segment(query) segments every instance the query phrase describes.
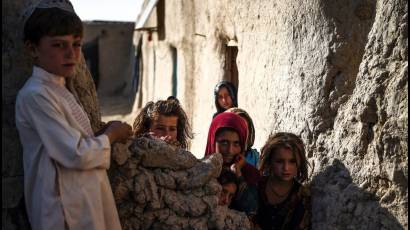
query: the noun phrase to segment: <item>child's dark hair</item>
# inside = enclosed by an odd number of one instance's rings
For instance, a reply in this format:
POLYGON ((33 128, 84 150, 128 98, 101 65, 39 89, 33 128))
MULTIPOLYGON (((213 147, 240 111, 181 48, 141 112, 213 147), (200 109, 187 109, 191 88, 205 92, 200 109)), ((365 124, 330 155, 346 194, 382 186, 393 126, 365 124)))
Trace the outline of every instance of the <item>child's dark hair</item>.
POLYGON ((30 41, 37 44, 43 36, 54 36, 73 35, 76 37, 83 37, 83 25, 81 20, 75 13, 64 10, 55 7, 53 8, 36 8, 34 11, 25 23, 24 28, 24 34, 23 41, 30 41))
POLYGON ((246 151, 249 150, 250 150, 254 143, 255 137, 255 130, 253 122, 251 118, 248 113, 244 110, 240 108, 236 107, 233 107, 225 111, 228 112, 232 112, 239 115, 240 116, 246 120, 248 127, 248 135, 246 149, 247 147, 246 151))
POLYGON ((220 106, 218 102, 218 95, 219 91, 223 88, 226 88, 228 91, 232 101, 233 105, 233 107, 238 107, 237 96, 237 90, 235 86, 231 82, 227 81, 221 81, 215 86, 214 90, 215 104, 217 111, 217 113, 215 113, 214 117, 218 114, 225 111, 225 109, 220 106))
POLYGON ((231 183, 235 184, 238 189, 238 187, 239 181, 237 175, 236 177, 235 173, 228 169, 224 168, 223 168, 221 172, 219 178, 218 176, 217 181, 222 185, 223 185, 231 183))
POLYGON ((291 150, 294 154, 299 156, 301 162, 297 162, 298 170, 296 178, 300 183, 304 182, 308 177, 308 166, 309 164, 306 157, 305 148, 303 141, 295 134, 283 132, 279 132, 269 137, 265 144, 261 150, 260 167, 260 172, 265 175, 269 170, 272 164, 272 160, 274 155, 279 148, 285 148, 291 150))
POLYGON ((134 136, 138 137, 142 136, 148 132, 152 124, 154 119, 158 118, 159 115, 170 116, 174 116, 178 117, 177 124, 177 140, 180 144, 181 148, 188 149, 188 138, 192 140, 193 136, 189 122, 186 114, 179 103, 179 101, 171 98, 167 100, 160 100, 155 103, 153 102, 148 102, 136 118, 133 125, 134 136))

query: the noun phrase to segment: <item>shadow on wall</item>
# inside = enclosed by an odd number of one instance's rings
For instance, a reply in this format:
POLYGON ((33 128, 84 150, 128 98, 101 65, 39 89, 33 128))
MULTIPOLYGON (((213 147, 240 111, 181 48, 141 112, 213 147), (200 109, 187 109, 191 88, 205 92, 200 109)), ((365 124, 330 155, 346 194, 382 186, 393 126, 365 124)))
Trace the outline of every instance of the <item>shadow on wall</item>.
POLYGON ((379 229, 404 229, 395 217, 389 213, 387 209, 380 206, 378 198, 373 194, 366 191, 353 183, 352 178, 349 171, 341 161, 336 159, 331 165, 314 177, 311 184, 312 192, 312 219, 313 229, 345 229, 366 230, 370 229, 374 230, 379 229))
POLYGON ((324 31, 331 36, 329 44, 329 53, 326 57, 326 71, 324 74, 324 84, 322 96, 326 103, 320 103, 316 111, 317 116, 320 117, 317 121, 323 131, 328 129, 332 129, 335 117, 337 116, 339 109, 352 95, 356 86, 358 74, 368 40, 369 34, 375 21, 376 9, 376 1, 366 0, 338 0, 334 1, 320 0, 321 9, 328 25, 328 31, 324 31))

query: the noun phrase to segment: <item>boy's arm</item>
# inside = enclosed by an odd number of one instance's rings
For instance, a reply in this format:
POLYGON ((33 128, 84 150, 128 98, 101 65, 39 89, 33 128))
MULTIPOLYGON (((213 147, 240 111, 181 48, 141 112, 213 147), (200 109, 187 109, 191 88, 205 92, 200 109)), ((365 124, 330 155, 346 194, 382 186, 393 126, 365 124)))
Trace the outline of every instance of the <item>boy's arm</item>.
POLYGON ((85 137, 77 130, 69 125, 66 119, 66 116, 52 100, 41 94, 31 94, 24 98, 25 109, 32 125, 38 134, 44 145, 47 154, 57 162, 67 168, 80 169, 104 168, 108 169, 110 164, 110 154, 111 146, 107 135, 101 135, 97 137, 85 137))

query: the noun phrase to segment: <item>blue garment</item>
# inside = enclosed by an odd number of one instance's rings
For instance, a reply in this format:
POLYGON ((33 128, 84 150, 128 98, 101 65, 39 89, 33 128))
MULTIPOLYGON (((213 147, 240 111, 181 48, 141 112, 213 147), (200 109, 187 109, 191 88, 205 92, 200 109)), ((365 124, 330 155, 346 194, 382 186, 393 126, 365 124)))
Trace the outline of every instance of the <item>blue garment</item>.
POLYGON ((252 149, 252 148, 245 153, 245 158, 246 162, 247 162, 256 168, 257 168, 257 167, 259 160, 260 156, 259 152, 255 149, 252 149))

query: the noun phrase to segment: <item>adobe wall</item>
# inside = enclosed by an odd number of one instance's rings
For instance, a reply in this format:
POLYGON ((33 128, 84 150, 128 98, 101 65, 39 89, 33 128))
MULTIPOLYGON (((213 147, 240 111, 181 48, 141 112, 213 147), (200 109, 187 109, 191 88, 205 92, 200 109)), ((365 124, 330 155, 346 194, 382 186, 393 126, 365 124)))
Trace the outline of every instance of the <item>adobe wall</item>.
MULTIPOLYGON (((214 109, 213 86, 224 77, 224 61, 225 44, 230 40, 236 40, 238 45, 237 63, 239 74, 239 106, 248 111, 253 119, 256 130, 255 148, 261 149, 269 134, 279 131, 293 132, 301 136, 306 144, 312 173, 311 182, 313 186, 313 217, 314 229, 324 229, 328 226, 336 226, 346 229, 385 229, 408 228, 408 186, 407 145, 408 119, 408 44, 407 2, 402 0, 357 1, 349 0, 332 1, 316 0, 301 3, 297 1, 242 1, 166 1, 165 25, 166 39, 156 46, 157 52, 165 52, 171 45, 177 48, 184 61, 177 64, 186 74, 181 76, 185 84, 185 91, 178 95, 192 120, 195 136, 190 150, 200 159, 205 148, 207 133, 214 109)), ((148 63, 145 67, 145 77, 152 73, 148 63)), ((142 93, 146 95, 154 91, 148 86, 142 93)), ((158 95, 152 95, 149 99, 159 99, 158 95)), ((144 46, 150 53, 153 47, 144 46)), ((166 72, 171 69, 160 70, 166 72)))
POLYGON ((110 96, 116 96, 121 95, 130 96, 132 92, 132 82, 135 60, 135 50, 132 43, 132 39, 134 31, 134 22, 121 22, 99 21, 84 21, 84 44, 98 38, 99 52, 99 84, 97 90, 100 98, 110 96))

